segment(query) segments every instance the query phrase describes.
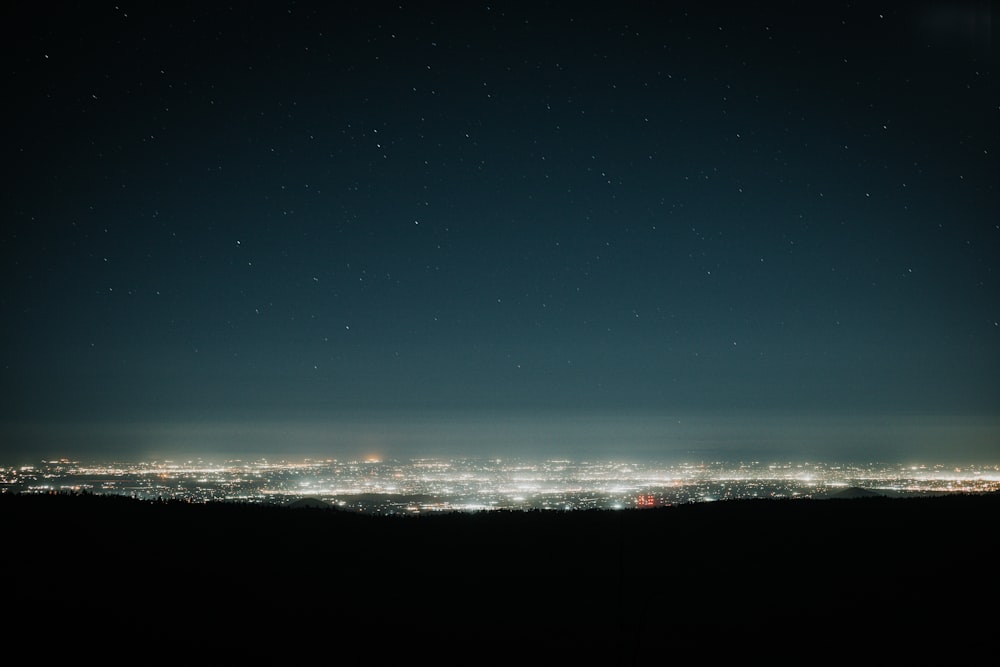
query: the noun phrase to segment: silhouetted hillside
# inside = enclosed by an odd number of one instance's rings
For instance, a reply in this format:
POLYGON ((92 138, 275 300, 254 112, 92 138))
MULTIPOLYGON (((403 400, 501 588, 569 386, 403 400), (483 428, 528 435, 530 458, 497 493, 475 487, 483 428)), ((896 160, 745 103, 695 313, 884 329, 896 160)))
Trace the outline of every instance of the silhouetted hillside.
POLYGON ((861 487, 849 487, 818 495, 817 498, 824 499, 851 499, 871 497, 895 497, 897 494, 874 490, 861 487))
POLYGON ((818 641, 854 642, 866 636, 952 640, 994 630, 995 612, 983 604, 997 595, 995 560, 1000 544, 996 528, 1000 498, 995 494, 900 499, 871 497, 843 500, 760 500, 730 501, 641 510, 558 512, 539 511, 380 517, 331 509, 138 501, 109 495, 0 495, 0 512, 5 538, 5 595, 20 616, 66 623, 65 613, 101 616, 134 631, 164 633, 210 647, 226 635, 219 619, 236 618, 241 635, 287 643, 289 635, 351 638, 388 636, 446 647, 456 638, 495 643, 494 652, 528 646, 559 655, 655 656, 665 645, 677 647, 708 636, 812 636, 818 641))
POLYGON ((332 509, 333 507, 328 503, 319 499, 310 497, 296 499, 285 504, 285 507, 293 509, 332 509))

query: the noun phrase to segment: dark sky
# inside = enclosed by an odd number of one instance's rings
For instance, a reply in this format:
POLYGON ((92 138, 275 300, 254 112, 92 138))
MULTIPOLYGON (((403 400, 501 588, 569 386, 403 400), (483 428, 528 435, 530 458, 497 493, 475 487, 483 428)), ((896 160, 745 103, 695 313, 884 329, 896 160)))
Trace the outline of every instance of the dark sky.
POLYGON ((1000 101, 992 3, 777 3, 647 2, 581 3, 112 3, 18 3, 5 7, 2 231, 0 464, 67 455, 300 454, 650 456, 783 456, 1000 461, 1000 101))

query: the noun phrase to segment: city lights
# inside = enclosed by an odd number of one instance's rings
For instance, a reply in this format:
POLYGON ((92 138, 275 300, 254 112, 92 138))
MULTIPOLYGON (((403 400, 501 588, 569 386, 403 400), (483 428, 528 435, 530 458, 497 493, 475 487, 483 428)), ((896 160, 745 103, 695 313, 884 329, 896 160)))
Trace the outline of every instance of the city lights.
POLYGON ((648 508, 700 502, 754 498, 828 498, 864 492, 891 496, 1000 491, 1000 466, 973 466, 801 463, 722 462, 670 464, 600 461, 465 459, 422 459, 403 461, 368 458, 363 460, 245 461, 156 461, 132 463, 86 463, 64 459, 45 461, 33 466, 0 468, 0 492, 33 493, 71 492, 126 496, 149 500, 181 499, 191 502, 232 502, 285 505, 301 499, 315 499, 330 507, 372 514, 409 514, 503 510, 566 510, 648 508))

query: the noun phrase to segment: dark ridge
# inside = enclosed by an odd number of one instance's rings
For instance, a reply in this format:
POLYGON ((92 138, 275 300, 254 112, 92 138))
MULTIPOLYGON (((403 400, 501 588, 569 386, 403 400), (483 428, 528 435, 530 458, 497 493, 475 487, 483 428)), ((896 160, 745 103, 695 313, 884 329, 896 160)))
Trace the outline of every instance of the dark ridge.
POLYGON ((847 499, 871 497, 888 496, 893 495, 888 493, 860 487, 850 487, 825 494, 818 497, 830 499, 847 499))
POLYGON ((293 651, 307 636, 343 648, 343 642, 379 639, 379 659, 405 646, 440 657, 469 643, 493 658, 532 655, 534 660, 613 659, 614 665, 641 662, 718 637, 781 641, 793 636, 813 647, 886 646, 896 656, 917 638, 967 647, 995 632, 996 615, 999 494, 896 498, 869 496, 839 500, 736 500, 637 510, 511 511, 382 517, 343 511, 291 511, 287 506, 135 500, 123 497, 80 494, 30 495, 0 494, 0 518, 4 536, 4 598, 16 617, 62 634, 82 631, 71 619, 101 618, 117 632, 141 632, 219 651, 232 640, 223 619, 261 647, 293 651))
POLYGON ((308 497, 293 500, 282 506, 294 509, 336 509, 334 506, 320 499, 308 497))

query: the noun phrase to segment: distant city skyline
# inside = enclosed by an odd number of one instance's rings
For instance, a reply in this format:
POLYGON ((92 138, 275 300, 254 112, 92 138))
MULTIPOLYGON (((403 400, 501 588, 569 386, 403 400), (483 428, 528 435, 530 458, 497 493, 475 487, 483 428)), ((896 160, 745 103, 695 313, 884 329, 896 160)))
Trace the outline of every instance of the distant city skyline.
POLYGON ((613 6, 515 2, 406 4, 379 2, 230 5, 15 5, 4 8, 7 111, 0 247, 0 465, 67 456, 269 455, 504 456, 524 453, 668 460, 689 456, 967 462, 1000 461, 1000 102, 990 3, 617 3, 613 6))
POLYGON ((979 494, 1000 492, 1000 465, 959 467, 918 465, 791 463, 772 462, 656 464, 610 460, 425 458, 405 460, 349 459, 190 461, 147 461, 133 464, 55 460, 17 468, 0 468, 0 494, 82 494, 122 496, 144 501, 183 501, 189 503, 225 503, 332 508, 377 515, 414 515, 445 512, 556 510, 560 511, 633 509, 732 500, 769 499, 839 499, 873 495, 895 498, 948 494, 979 494))

